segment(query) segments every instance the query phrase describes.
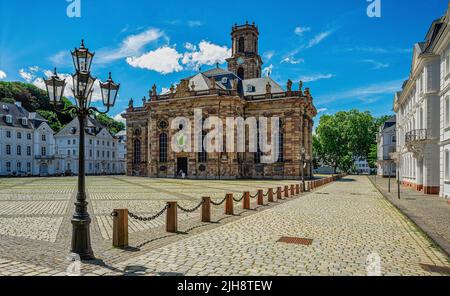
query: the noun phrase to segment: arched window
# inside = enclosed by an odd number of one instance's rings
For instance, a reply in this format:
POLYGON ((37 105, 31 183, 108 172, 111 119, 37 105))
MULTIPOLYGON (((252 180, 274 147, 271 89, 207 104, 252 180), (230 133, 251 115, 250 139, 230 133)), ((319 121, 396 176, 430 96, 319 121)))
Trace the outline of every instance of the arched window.
POLYGON ((260 145, 260 136, 259 121, 257 121, 257 138, 256 136, 257 144, 257 151, 254 155, 254 160, 255 164, 259 164, 261 163, 261 159, 262 153, 260 145))
POLYGON ((238 51, 239 53, 243 53, 245 50, 245 42, 244 37, 240 37, 238 40, 238 51))
POLYGON ((284 135, 282 129, 282 122, 280 118, 279 123, 279 153, 278 162, 280 163, 284 162, 284 135))
POLYGON ((160 163, 166 163, 168 160, 168 137, 166 133, 162 133, 159 137, 159 159, 160 163))
POLYGON ((141 161, 141 141, 137 139, 134 141, 133 154, 133 163, 135 164, 139 164, 141 161))
POLYGON ((241 67, 239 67, 237 72, 237 76, 242 80, 243 80, 245 79, 244 74, 244 69, 241 67))
POLYGON ((206 148, 204 144, 204 140, 207 134, 207 132, 205 131, 202 132, 201 142, 202 147, 202 151, 198 153, 198 161, 201 163, 206 163, 207 161, 207 153, 205 148, 206 148))

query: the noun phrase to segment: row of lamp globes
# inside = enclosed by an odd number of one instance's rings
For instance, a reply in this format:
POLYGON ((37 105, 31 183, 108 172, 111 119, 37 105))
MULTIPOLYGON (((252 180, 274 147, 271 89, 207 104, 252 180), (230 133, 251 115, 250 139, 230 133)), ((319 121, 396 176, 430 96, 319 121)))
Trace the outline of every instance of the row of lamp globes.
MULTIPOLYGON (((88 109, 92 100, 93 88, 94 84, 97 79, 91 76, 90 70, 95 53, 91 53, 84 45, 84 41, 82 41, 80 48, 76 48, 71 54, 76 71, 76 73, 72 75, 73 83, 73 93, 78 107, 82 109, 88 109)), ((61 100, 64 94, 66 83, 65 79, 61 79, 58 75, 55 68, 54 74, 48 79, 44 79, 47 91, 51 102, 58 104, 61 100)), ((102 100, 105 107, 109 108, 114 107, 120 86, 120 84, 116 84, 112 79, 110 72, 109 77, 106 82, 99 81, 102 96, 102 100)))

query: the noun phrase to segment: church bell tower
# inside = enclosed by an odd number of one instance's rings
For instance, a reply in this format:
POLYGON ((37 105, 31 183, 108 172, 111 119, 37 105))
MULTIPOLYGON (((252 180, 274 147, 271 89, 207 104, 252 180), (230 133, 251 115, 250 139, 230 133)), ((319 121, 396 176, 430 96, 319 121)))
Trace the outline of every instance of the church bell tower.
POLYGON ((234 73, 242 79, 247 79, 260 78, 261 76, 262 61, 261 57, 258 53, 258 44, 259 32, 257 27, 254 23, 250 25, 248 22, 244 25, 234 25, 232 29, 232 58, 227 59, 229 71, 234 73))

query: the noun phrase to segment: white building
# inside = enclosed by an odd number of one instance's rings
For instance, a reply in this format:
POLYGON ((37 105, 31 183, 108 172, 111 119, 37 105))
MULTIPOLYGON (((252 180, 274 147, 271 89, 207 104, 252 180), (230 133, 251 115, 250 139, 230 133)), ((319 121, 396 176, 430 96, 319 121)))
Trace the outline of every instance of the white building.
MULTIPOLYGON (((444 17, 433 22, 426 36, 425 42, 415 43, 411 71, 408 80, 404 82, 401 92, 397 93, 395 97, 394 110, 397 114, 397 146, 400 177, 403 184, 428 194, 439 194, 441 190, 441 165, 445 147, 440 145, 445 136, 442 130, 445 121, 442 115, 443 110, 441 97, 442 91, 441 72, 442 58, 435 47, 442 41, 442 33, 448 18, 444 17)), ((449 60, 444 57, 444 65, 449 60)))
POLYGON ((369 175, 371 173, 371 169, 366 159, 361 158, 354 160, 354 167, 356 171, 357 174, 365 174, 369 175))
MULTIPOLYGON (((125 169, 124 160, 120 157, 119 148, 121 143, 119 139, 112 136, 109 131, 96 120, 92 118, 88 118, 86 126, 85 155, 86 162, 85 164, 86 174, 91 175, 108 174, 125 174, 125 169)), ((79 141, 79 124, 78 119, 74 119, 59 132, 55 135, 55 139, 57 148, 56 161, 56 172, 60 174, 78 174, 79 141)))
POLYGON ((19 101, 14 104, 0 103, 0 176, 18 176, 48 174, 53 174, 53 165, 54 145, 53 131, 47 123, 47 121, 36 113, 32 113, 23 108, 19 101))
POLYGON ((396 118, 397 117, 393 116, 383 124, 380 128, 379 133, 377 137, 377 155, 378 175, 385 177, 396 177, 396 165, 393 159, 393 155, 396 151, 396 118))

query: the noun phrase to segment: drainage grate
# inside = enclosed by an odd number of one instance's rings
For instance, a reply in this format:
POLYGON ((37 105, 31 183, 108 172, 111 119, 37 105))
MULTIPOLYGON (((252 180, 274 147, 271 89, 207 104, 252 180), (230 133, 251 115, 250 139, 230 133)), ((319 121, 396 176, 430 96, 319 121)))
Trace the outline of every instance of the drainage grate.
POLYGON ((424 264, 420 264, 420 265, 425 271, 442 274, 449 275, 450 275, 450 267, 437 266, 433 265, 424 264))
POLYGON ((303 245, 308 246, 312 244, 313 240, 311 239, 304 238, 290 237, 282 237, 277 241, 280 243, 295 244, 299 245, 303 245))

